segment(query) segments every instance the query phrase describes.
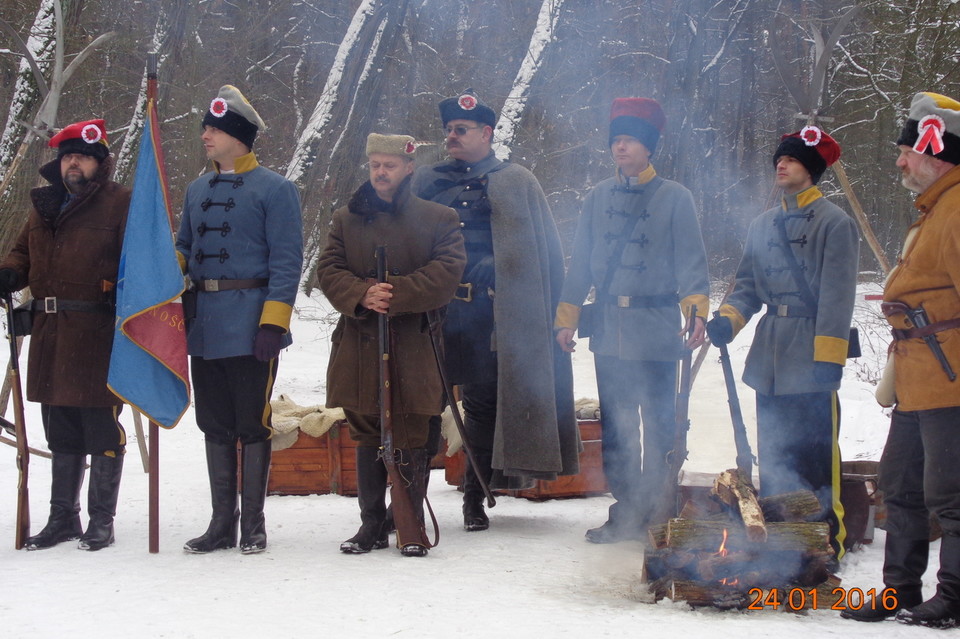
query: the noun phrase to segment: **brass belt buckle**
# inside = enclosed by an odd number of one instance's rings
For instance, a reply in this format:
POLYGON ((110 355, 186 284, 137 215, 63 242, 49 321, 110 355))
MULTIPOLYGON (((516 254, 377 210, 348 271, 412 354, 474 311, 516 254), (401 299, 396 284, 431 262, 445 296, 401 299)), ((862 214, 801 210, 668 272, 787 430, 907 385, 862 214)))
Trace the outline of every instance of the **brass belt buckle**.
POLYGON ((219 279, 204 279, 203 282, 203 290, 206 292, 219 292, 219 279))
POLYGON ((777 311, 776 315, 779 317, 787 317, 789 308, 788 305, 782 304, 777 305, 777 311))
POLYGON ((617 296, 617 306, 620 308, 630 308, 630 296, 617 296))
POLYGON ((465 302, 472 302, 472 293, 473 283, 470 282, 466 283, 462 283, 458 284, 457 292, 455 294, 453 299, 458 300, 465 302), (461 289, 465 289, 466 291, 465 295, 461 295, 460 292, 461 289))
POLYGON ((44 312, 49 314, 58 312, 57 307, 57 297, 44 297, 44 312))

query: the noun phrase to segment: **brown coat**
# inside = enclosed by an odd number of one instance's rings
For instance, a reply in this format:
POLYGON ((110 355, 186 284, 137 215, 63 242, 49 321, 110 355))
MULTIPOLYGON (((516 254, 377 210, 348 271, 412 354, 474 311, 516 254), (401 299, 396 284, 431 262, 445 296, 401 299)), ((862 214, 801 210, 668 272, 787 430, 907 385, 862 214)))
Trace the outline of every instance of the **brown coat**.
MULTIPOLYGON (((33 189, 30 194, 34 207, 12 251, 0 266, 17 270, 21 286, 29 286, 34 298, 56 297, 66 300, 101 302, 111 300, 116 280, 130 197, 129 189, 109 180, 113 164, 109 157, 102 162, 93 180, 63 211, 59 210, 65 193, 60 174, 60 162, 55 160, 43 166, 39 172, 52 185, 33 189)), ((98 407, 118 405, 122 403, 107 387, 106 382, 114 330, 114 314, 80 311, 62 311, 57 313, 35 313, 29 352, 27 395, 28 400, 51 405, 81 407, 98 407)))
POLYGON ((423 330, 423 313, 444 306, 452 299, 462 274, 466 259, 458 217, 452 209, 412 196, 406 183, 395 198, 395 207, 389 212, 372 210, 367 199, 372 191, 368 182, 356 193, 348 206, 335 211, 327 244, 318 261, 317 273, 320 289, 342 315, 333 334, 327 377, 327 405, 370 415, 379 413, 379 355, 377 314, 359 306, 376 273, 375 248, 385 244, 390 283, 394 286, 389 315, 393 340, 393 395, 395 413, 439 414, 442 388, 429 334, 423 330))
MULTIPOLYGON (((884 292, 884 302, 900 301, 913 308, 922 304, 931 323, 960 317, 960 201, 960 165, 945 174, 917 198, 915 204, 921 214, 909 231, 914 235, 898 265, 888 277, 884 292)), ((910 411, 960 406, 960 379, 951 383, 922 338, 894 341, 893 348, 896 393, 899 410, 910 411)), ((937 333, 938 341, 954 371, 960 373, 960 327, 937 333)), ((894 328, 908 328, 901 313, 888 318, 894 328)))

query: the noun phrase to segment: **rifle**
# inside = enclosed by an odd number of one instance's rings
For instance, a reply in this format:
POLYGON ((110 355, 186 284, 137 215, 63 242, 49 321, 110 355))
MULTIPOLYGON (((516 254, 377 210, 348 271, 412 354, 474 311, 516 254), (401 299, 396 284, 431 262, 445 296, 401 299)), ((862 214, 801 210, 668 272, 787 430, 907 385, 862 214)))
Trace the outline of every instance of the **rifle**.
POLYGON ((16 435, 17 465, 19 474, 18 483, 17 506, 15 537, 15 550, 23 548, 26 540, 29 536, 30 520, 28 482, 29 452, 24 413, 22 389, 19 370, 19 355, 13 320, 13 308, 12 294, 7 291, 5 298, 8 334, 11 355, 9 371, 13 398, 14 422, 16 435))
MULTIPOLYGON (((400 450, 395 448, 394 444, 392 410, 391 353, 389 316, 385 313, 378 313, 378 336, 380 357, 379 378, 379 391, 381 438, 381 455, 391 484, 390 493, 397 538, 397 547, 402 548, 408 545, 418 545, 428 548, 435 546, 428 540, 424 523, 418 517, 406 486, 417 479, 407 480, 400 471, 398 462, 403 463, 400 450)), ((381 245, 376 248, 377 282, 382 283, 387 282, 386 247, 381 245)))
MULTIPOLYGON (((673 449, 667 453, 666 458, 668 469, 665 488, 661 502, 660 511, 654 521, 663 522, 677 514, 676 505, 679 473, 688 455, 687 442, 687 435, 690 427, 689 410, 689 402, 692 384, 692 351, 684 346, 683 354, 680 363, 680 375, 678 391, 676 398, 675 436, 673 449)), ((697 306, 693 305, 690 311, 689 321, 686 332, 686 339, 692 338, 696 325, 696 318, 697 306)))
POLYGON ((462 416, 454 398, 453 385, 449 382, 443 362, 443 352, 439 334, 442 318, 438 308, 427 312, 428 327, 440 377, 449 403, 454 420, 461 438, 464 451, 469 464, 472 468, 486 498, 488 507, 493 508, 496 504, 496 500, 482 475, 467 436, 462 416))
MULTIPOLYGON (((737 393, 736 386, 727 346, 721 343, 718 347, 720 354, 720 359, 728 397, 728 402, 734 430, 734 437, 737 454, 736 461, 738 471, 742 480, 752 485, 752 475, 753 455, 747 438, 746 429, 737 393)), ((714 318, 722 317, 718 311, 714 311, 714 318)))

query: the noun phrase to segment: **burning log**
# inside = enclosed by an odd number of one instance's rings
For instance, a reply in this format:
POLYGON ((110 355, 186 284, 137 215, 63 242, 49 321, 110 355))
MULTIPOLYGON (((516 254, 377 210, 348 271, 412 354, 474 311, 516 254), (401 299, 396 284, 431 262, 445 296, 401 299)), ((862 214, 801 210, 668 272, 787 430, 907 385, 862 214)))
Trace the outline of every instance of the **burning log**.
POLYGON ((758 501, 767 521, 798 522, 807 520, 820 514, 822 509, 820 502, 812 491, 800 490, 762 498, 758 501))
POLYGON ((652 548, 657 549, 662 549, 667 547, 667 523, 653 525, 648 528, 648 539, 652 548))
POLYGON ((698 500, 690 499, 684 505, 680 512, 679 517, 683 519, 702 520, 725 520, 729 518, 722 506, 713 500, 703 499, 698 500))
MULTIPOLYGON (((706 551, 715 552, 723 542, 724 529, 728 530, 727 548, 731 550, 748 550, 762 543, 752 540, 743 528, 731 523, 672 519, 667 525, 666 545, 671 549, 691 551, 706 551)), ((765 551, 782 551, 797 550, 812 556, 821 554, 829 548, 829 526, 824 522, 771 522, 766 524, 765 530, 767 535, 762 547, 765 551)))
POLYGON ((722 609, 737 609, 746 607, 749 602, 748 594, 737 589, 725 586, 719 583, 704 583, 692 581, 675 579, 666 579, 655 585, 655 594, 658 599, 665 596, 675 601, 683 601, 693 606, 710 606, 722 609))
POLYGON ((766 541, 767 533, 763 512, 758 502, 757 494, 749 479, 741 477, 737 469, 730 469, 720 474, 714 484, 713 492, 723 503, 737 508, 739 512, 745 528, 747 536, 751 541, 759 542, 766 541))
POLYGON ((820 505, 813 492, 801 491, 759 500, 751 483, 735 470, 727 470, 714 481, 711 496, 695 494, 686 502, 679 517, 649 528, 648 533, 653 550, 647 552, 642 575, 657 599, 668 597, 698 607, 800 610, 806 607, 816 607, 834 595, 840 582, 829 571, 834 555, 829 543, 829 526, 825 522, 802 521, 820 513, 820 505))
POLYGON ((750 566, 756 558, 754 554, 743 551, 739 551, 722 554, 714 554, 697 562, 697 570, 702 580, 715 581, 728 577, 741 575, 746 567, 750 566))

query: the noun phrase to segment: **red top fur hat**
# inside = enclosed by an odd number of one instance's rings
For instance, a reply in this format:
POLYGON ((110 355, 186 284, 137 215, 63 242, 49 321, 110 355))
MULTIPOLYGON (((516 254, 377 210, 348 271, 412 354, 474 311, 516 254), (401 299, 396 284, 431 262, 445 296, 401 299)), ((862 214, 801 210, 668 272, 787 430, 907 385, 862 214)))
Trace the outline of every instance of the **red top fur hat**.
POLYGON ((49 140, 48 145, 49 147, 58 149, 58 158, 71 153, 77 153, 91 156, 101 161, 109 155, 105 125, 105 121, 101 118, 87 121, 76 122, 65 127, 49 140))
POLYGON ((659 103, 655 99, 639 97, 640 98, 616 98, 613 102, 611 109, 610 120, 609 145, 612 145, 614 138, 620 135, 629 135, 640 141, 653 156, 660 136, 666 122, 665 115, 659 103))
POLYGON ((797 132, 783 135, 773 157, 773 164, 775 168, 780 157, 786 155, 794 158, 801 162, 810 174, 813 183, 817 184, 827 168, 837 161, 841 154, 841 149, 838 143, 828 134, 815 126, 810 125, 797 132))

